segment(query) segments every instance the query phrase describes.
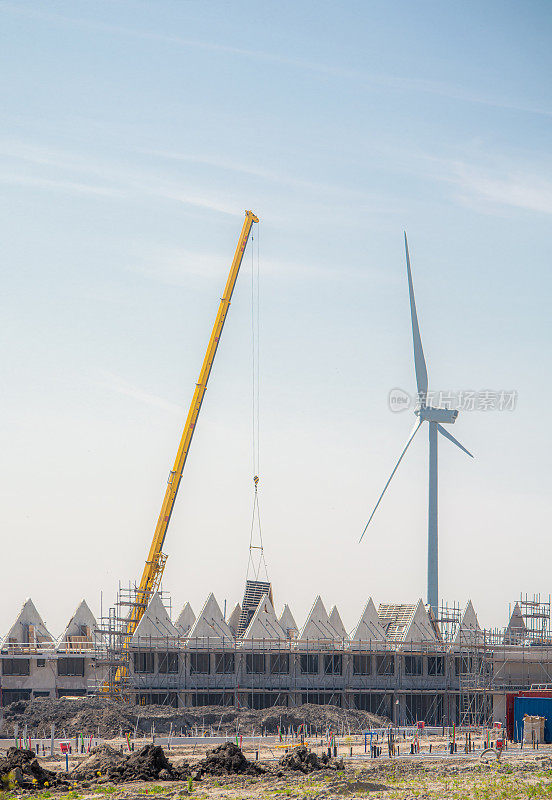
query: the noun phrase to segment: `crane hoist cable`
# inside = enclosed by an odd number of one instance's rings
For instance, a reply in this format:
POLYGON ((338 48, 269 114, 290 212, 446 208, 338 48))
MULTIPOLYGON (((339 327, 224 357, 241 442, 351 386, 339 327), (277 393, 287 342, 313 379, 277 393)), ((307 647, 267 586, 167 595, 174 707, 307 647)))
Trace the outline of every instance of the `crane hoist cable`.
POLYGON ((251 319, 252 341, 251 353, 252 371, 252 458, 254 493, 250 532, 249 552, 246 576, 246 582, 249 578, 251 570, 251 578, 257 582, 262 567, 268 582, 268 572, 264 552, 259 502, 260 444, 260 279, 259 228, 256 232, 256 249, 254 237, 252 237, 251 260, 251 319))
POLYGON ((251 568, 252 572, 251 580, 258 581, 262 566, 268 583, 268 570, 264 554, 264 547, 263 543, 259 504, 258 489, 259 478, 256 474, 253 479, 254 483, 254 494, 252 515, 250 532, 249 555, 246 578, 246 582, 249 578, 251 568), (255 522, 257 522, 258 538, 259 545, 254 545, 255 537, 255 522), (258 559, 255 565, 254 551, 258 551, 258 559))
MULTIPOLYGON (((161 509, 150 548, 139 585, 136 590, 136 599, 124 624, 123 655, 128 652, 128 644, 137 627, 152 596, 159 587, 167 558, 162 549, 175 502, 187 457, 201 408, 208 382, 243 257, 253 224, 258 223, 258 219, 252 211, 245 211, 245 217, 228 277, 215 320, 180 442, 173 468, 170 473, 161 509)), ((123 657, 123 665, 117 671, 116 682, 122 679, 127 668, 123 657)))
POLYGON ((258 477, 260 469, 260 283, 259 226, 256 239, 256 266, 255 262, 255 240, 252 235, 251 260, 251 306, 252 328, 252 440, 253 474, 258 477))

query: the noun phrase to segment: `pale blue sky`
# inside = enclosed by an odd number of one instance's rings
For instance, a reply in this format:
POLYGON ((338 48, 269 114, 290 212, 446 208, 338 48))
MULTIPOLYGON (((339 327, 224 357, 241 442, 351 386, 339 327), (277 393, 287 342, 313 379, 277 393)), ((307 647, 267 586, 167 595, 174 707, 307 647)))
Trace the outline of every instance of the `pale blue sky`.
MULTIPOLYGON (((421 330, 432 388, 518 390, 516 412, 462 413, 453 432, 477 457, 472 461, 444 441, 440 449, 440 596, 463 603, 471 597, 484 625, 504 624, 508 603, 522 591, 550 593, 550 339, 550 225, 552 210, 550 3, 543 2, 365 2, 359 3, 35 2, 0 2, 2 131, 0 137, 1 259, 1 516, 5 542, 1 633, 29 594, 57 634, 83 595, 98 612, 100 589, 108 605, 119 581, 138 579, 245 209, 259 214, 261 289, 261 501, 267 558, 278 610, 287 601, 301 622, 318 592, 328 606, 337 603, 350 630, 370 594, 378 602, 425 600, 427 442, 416 440, 361 546, 357 539, 414 421, 411 412, 393 416, 386 407, 389 389, 414 389, 414 377, 402 231, 408 230, 421 330)), ((166 544, 166 581, 177 610, 188 599, 197 612, 212 589, 221 603, 240 600, 245 575, 251 506, 251 364, 250 253, 234 298, 166 544)))

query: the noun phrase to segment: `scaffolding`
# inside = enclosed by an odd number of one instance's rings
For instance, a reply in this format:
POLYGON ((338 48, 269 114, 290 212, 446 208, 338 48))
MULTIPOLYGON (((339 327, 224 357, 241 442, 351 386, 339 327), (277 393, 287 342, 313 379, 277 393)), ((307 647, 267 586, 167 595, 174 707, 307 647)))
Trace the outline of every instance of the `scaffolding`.
MULTIPOLYGON (((552 684, 552 642, 550 638, 550 602, 537 596, 520 598, 519 605, 529 635, 522 641, 512 641, 507 634, 508 628, 482 629, 462 623, 459 604, 442 605, 436 617, 429 615, 429 627, 412 622, 405 642, 413 607, 388 606, 383 609, 382 623, 387 630, 387 640, 352 641, 348 639, 252 639, 238 636, 231 639, 213 627, 213 638, 192 638, 173 629, 165 630, 149 616, 148 635, 127 636, 126 621, 138 603, 135 587, 119 588, 115 606, 100 618, 94 640, 95 686, 88 690, 140 704, 166 704, 174 706, 230 706, 257 709, 313 703, 368 711, 401 724, 413 724, 422 720, 431 725, 457 725, 470 728, 493 724, 493 714, 505 701, 506 693, 529 689, 534 684, 552 684)), ((171 617, 170 595, 161 593, 162 603, 171 617)), ((252 591, 250 607, 258 602, 252 591)))
POLYGON ((459 651, 455 655, 455 671, 459 679, 459 708, 458 715, 460 727, 475 727, 483 725, 490 725, 492 721, 492 697, 494 665, 493 660, 493 649, 489 641, 489 636, 486 631, 482 631, 480 636, 474 637, 466 637, 462 642, 462 633, 459 651))
MULTIPOLYGON (((302 705, 308 703, 368 711, 402 724, 414 724, 420 720, 433 725, 453 723, 472 726, 487 724, 492 716, 490 681, 492 662, 483 646, 466 643, 454 648, 442 641, 408 643, 292 640, 226 640, 219 638, 195 640, 159 634, 135 639, 128 647, 128 676, 124 683, 117 683, 117 693, 133 703, 181 706, 227 706, 256 709, 302 705)), ((114 672, 121 662, 113 652, 108 652, 107 664, 114 672)))
MULTIPOLYGON (((102 605, 99 621, 94 632, 94 651, 95 677, 93 685, 89 687, 89 691, 115 698, 128 701, 130 690, 130 669, 129 671, 131 633, 129 633, 129 619, 138 611, 144 612, 147 604, 143 593, 135 586, 122 587, 120 582, 115 603, 104 616, 102 605)), ((171 599, 169 594, 159 590, 158 595, 171 616, 171 599)), ((166 632, 158 631, 161 637, 166 632)))
POLYGON ((441 602, 436 620, 441 637, 446 642, 452 642, 458 630, 461 619, 461 609, 459 603, 455 602, 450 605, 446 602, 441 602))
POLYGON ((550 594, 547 599, 542 599, 540 594, 534 594, 531 599, 527 594, 520 594, 519 605, 525 626, 528 638, 532 644, 547 644, 551 643, 550 623, 551 611, 551 599, 550 594))

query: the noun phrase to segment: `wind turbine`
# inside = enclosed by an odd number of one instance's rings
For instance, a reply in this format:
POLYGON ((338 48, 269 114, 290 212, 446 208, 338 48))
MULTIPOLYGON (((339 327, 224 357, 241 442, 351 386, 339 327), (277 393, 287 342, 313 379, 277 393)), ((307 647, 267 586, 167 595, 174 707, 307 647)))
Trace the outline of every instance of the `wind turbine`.
POLYGON ((473 458, 472 454, 454 437, 444 428, 442 424, 454 424, 458 415, 458 411, 445 408, 439 408, 427 405, 428 375, 421 339, 415 302, 407 238, 406 233, 404 234, 414 352, 414 360, 418 397, 418 405, 414 412, 417 417, 417 421, 381 494, 364 529, 359 541, 361 541, 388 487, 412 441, 424 422, 428 422, 429 436, 429 490, 428 513, 428 558, 427 581, 427 601, 436 616, 438 612, 438 437, 439 433, 453 443, 469 456, 473 458))

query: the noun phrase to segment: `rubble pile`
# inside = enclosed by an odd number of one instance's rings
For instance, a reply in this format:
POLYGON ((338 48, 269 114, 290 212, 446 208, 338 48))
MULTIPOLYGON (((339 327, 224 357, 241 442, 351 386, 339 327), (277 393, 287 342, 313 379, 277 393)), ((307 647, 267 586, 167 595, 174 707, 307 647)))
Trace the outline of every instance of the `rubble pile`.
POLYGON ((167 760, 162 747, 150 744, 134 752, 123 753, 105 744, 95 748, 87 758, 75 769, 70 774, 71 780, 78 781, 103 782, 107 780, 116 783, 141 780, 184 780, 190 775, 190 769, 187 764, 177 767, 167 760))
POLYGON ((4 757, 0 758, 0 774, 1 788, 5 790, 11 790, 19 788, 34 789, 56 786, 57 787, 68 786, 62 775, 45 769, 39 764, 35 754, 32 750, 10 747, 4 757))
POLYGON ((279 762, 280 768, 303 772, 306 774, 314 771, 323 769, 340 770, 344 769, 343 759, 333 759, 325 753, 320 756, 314 752, 309 750, 305 745, 301 745, 283 756, 279 762))
POLYGON ((251 762, 246 759, 242 751, 237 745, 232 742, 228 742, 215 748, 207 753, 206 758, 198 763, 195 767, 193 776, 195 780, 199 780, 205 775, 222 776, 234 774, 251 775, 259 775, 265 772, 264 768, 255 762, 251 762))

